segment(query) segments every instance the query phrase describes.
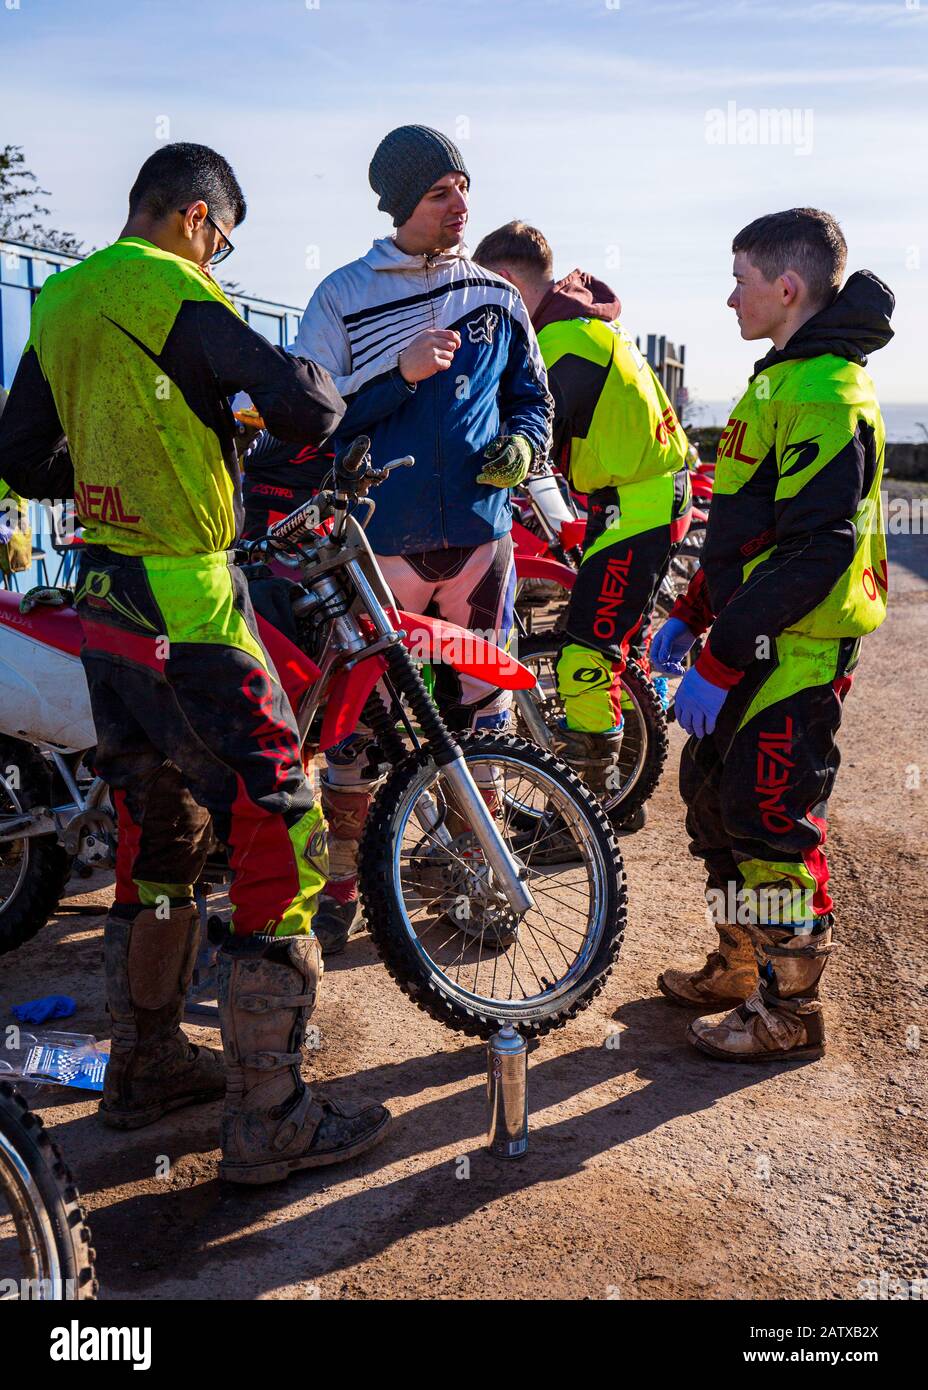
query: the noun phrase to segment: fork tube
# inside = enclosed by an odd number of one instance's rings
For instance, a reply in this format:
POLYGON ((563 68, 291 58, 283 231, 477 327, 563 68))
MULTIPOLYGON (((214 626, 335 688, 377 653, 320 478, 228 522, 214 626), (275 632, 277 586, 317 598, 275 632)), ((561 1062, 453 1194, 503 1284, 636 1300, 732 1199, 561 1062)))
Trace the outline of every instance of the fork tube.
POLYGON ((406 649, 393 645, 384 654, 393 682, 408 698, 442 778, 452 790, 459 810, 468 821, 513 911, 521 916, 534 905, 534 898, 520 875, 520 870, 502 838, 497 825, 475 783, 460 748, 447 729, 406 649))
POLYGON ((524 723, 529 732, 532 742, 547 750, 551 748, 551 734, 533 697, 535 690, 518 690, 514 692, 514 702, 518 714, 524 723))
MULTIPOLYGON (((441 775, 452 788, 459 809, 469 822, 478 841, 514 912, 521 915, 534 906, 533 896, 520 876, 520 871, 475 783, 459 746, 449 732, 406 648, 394 644, 384 652, 385 661, 397 687, 406 694, 441 775)), ((370 618, 379 634, 385 636, 393 631, 389 618, 356 561, 350 561, 346 568, 364 603, 370 618)))
POLYGON ((469 824, 506 896, 512 910, 521 916, 534 906, 534 899, 516 864, 500 834, 498 827, 477 786, 461 752, 455 759, 441 768, 441 776, 451 786, 459 809, 469 824))

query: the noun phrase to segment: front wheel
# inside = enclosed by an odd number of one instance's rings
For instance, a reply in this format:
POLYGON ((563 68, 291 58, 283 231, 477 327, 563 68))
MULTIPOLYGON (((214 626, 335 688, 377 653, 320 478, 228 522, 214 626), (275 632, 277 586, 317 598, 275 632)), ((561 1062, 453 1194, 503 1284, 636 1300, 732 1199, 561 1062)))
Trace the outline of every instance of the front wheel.
POLYGON ((625 873, 617 841, 599 803, 570 769, 553 755, 520 738, 487 734, 465 736, 459 740, 465 760, 508 848, 522 866, 535 903, 520 919, 514 916, 438 768, 425 749, 407 755, 389 774, 369 813, 360 852, 359 881, 367 924, 387 969, 406 994, 430 1016, 467 1035, 487 1037, 507 1022, 536 1037, 564 1025, 600 993, 620 951, 626 919, 625 873))

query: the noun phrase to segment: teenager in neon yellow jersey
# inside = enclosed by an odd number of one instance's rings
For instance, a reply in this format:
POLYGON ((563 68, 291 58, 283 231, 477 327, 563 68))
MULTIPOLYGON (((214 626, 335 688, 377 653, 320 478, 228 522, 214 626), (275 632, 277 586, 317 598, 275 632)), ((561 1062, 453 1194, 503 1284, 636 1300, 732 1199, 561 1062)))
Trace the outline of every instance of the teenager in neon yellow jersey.
POLYGON ((820 1055, 825 1045, 818 983, 832 947, 832 906, 825 853, 826 811, 839 761, 835 740, 862 637, 879 626, 885 615, 888 580, 880 496, 885 433, 865 360, 891 338, 892 292, 870 272, 857 272, 839 291, 846 260, 845 240, 833 217, 813 209, 795 209, 757 219, 734 238, 736 288, 729 300, 746 340, 773 339, 720 438, 711 513, 701 568, 651 648, 655 667, 680 675, 682 657, 699 634, 709 629, 705 648, 677 690, 677 719, 691 736, 680 765, 692 852, 703 859, 721 944, 700 971, 665 970, 659 984, 670 1000, 703 1009, 738 1004, 732 1013, 696 1019, 689 1039, 712 1056, 750 1061, 820 1055))
POLYGON ((83 655, 97 731, 96 770, 110 785, 119 820, 116 899, 104 930, 108 1001, 115 1028, 100 1113, 117 1129, 145 1125, 171 1109, 226 1094, 220 1172, 232 1181, 263 1182, 359 1153, 380 1137, 390 1117, 377 1105, 354 1117, 311 1095, 299 1075, 299 1050, 322 970, 311 921, 327 871, 325 825, 304 772, 295 720, 258 634, 245 580, 229 553, 242 519, 230 395, 246 389, 278 437, 318 443, 335 431, 345 407, 327 372, 266 342, 243 322, 208 270, 231 250, 231 234, 245 214, 244 196, 227 161, 203 145, 162 146, 143 166, 129 196, 129 221, 117 242, 46 282, 34 307, 30 339, 0 424, 0 476, 25 497, 74 497, 85 537, 75 599, 86 637, 83 655), (190 1044, 179 1026, 200 934, 191 891, 204 866, 211 825, 227 846, 233 873, 231 930, 219 956, 220 1012, 225 1057, 190 1044))
POLYGON ((554 458, 577 491, 588 494, 588 517, 583 557, 564 623, 567 636, 557 666, 558 689, 565 711, 565 727, 558 732, 559 749, 596 791, 608 791, 609 775, 617 760, 622 731, 621 677, 631 644, 642 640, 663 573, 688 526, 690 509, 685 436, 661 384, 618 319, 622 307, 610 288, 579 269, 555 282, 551 249, 540 230, 514 221, 487 235, 475 251, 475 260, 517 285, 530 313, 545 364, 554 405, 554 458))

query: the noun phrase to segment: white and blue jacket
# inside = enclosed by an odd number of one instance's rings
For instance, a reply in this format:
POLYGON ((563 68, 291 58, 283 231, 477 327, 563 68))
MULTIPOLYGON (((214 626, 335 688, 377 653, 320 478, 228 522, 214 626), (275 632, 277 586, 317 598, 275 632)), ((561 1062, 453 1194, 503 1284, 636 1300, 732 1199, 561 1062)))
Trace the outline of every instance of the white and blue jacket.
POLYGON ((477 546, 507 533, 511 526, 510 491, 476 482, 486 446, 500 431, 527 437, 540 461, 550 445, 551 402, 539 346, 520 295, 509 282, 466 259, 459 249, 427 256, 405 254, 391 237, 376 240, 367 255, 334 272, 319 284, 304 314, 292 351, 327 368, 349 406, 335 440, 340 446, 360 434, 370 435, 375 465, 409 453, 416 458, 415 468, 393 472, 375 491, 376 509, 367 534, 376 553, 407 554, 454 546, 477 546), (426 328, 455 329, 462 339, 451 368, 413 386, 405 382, 397 367, 398 353, 426 328))

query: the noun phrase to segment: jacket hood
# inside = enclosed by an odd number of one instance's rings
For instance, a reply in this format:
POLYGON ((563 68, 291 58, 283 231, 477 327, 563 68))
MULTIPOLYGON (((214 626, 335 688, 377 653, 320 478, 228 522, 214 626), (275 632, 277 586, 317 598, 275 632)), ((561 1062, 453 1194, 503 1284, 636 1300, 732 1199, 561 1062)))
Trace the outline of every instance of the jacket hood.
POLYGON ((580 317, 601 319, 611 322, 618 318, 621 312, 621 303, 609 286, 587 273, 576 269, 548 289, 532 317, 532 322, 536 332, 551 323, 580 317))
POLYGON ((782 349, 773 348, 755 365, 754 376, 779 362, 825 355, 836 355, 865 367, 869 354, 884 346, 893 336, 890 319, 895 303, 894 295, 887 285, 870 271, 862 270, 852 274, 830 305, 820 311, 801 326, 782 349))
MULTIPOLYGON (((425 258, 424 254, 410 254, 403 252, 397 245, 394 237, 388 236, 375 240, 371 248, 363 258, 365 264, 378 271, 398 271, 408 273, 415 273, 424 269, 425 258)), ((439 267, 453 264, 465 257, 465 247, 462 243, 451 250, 439 253, 429 261, 430 267, 439 267)))

